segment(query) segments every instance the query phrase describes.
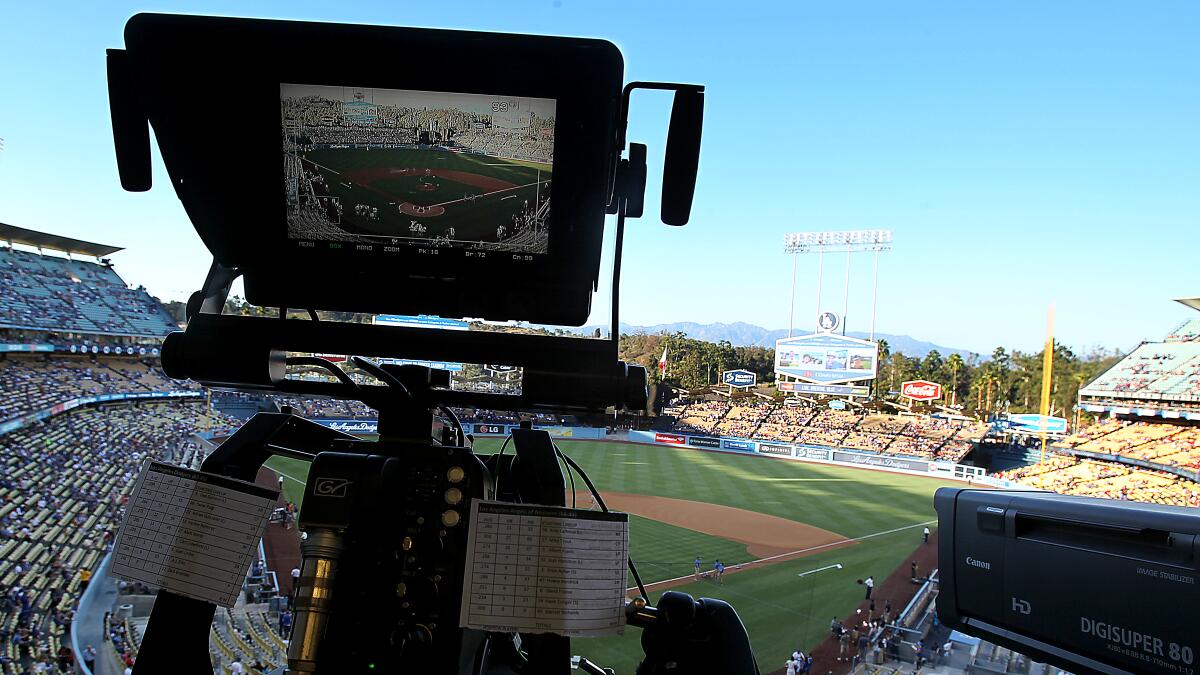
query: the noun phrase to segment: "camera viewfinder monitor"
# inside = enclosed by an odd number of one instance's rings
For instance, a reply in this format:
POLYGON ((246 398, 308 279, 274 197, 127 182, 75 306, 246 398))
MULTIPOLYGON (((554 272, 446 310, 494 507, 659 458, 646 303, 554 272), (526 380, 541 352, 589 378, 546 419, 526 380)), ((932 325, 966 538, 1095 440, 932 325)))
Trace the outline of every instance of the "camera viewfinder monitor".
POLYGON ((131 101, 151 123, 174 187, 192 223, 219 265, 242 273, 247 299, 258 306, 525 321, 558 325, 583 325, 598 281, 606 206, 611 198, 618 152, 623 60, 617 48, 604 40, 371 26, 139 14, 127 23, 122 61, 131 101))
POLYGON ((549 253, 553 179, 556 100, 548 98, 285 83, 279 86, 288 239, 300 245, 322 249, 334 244, 374 247, 386 255, 424 248, 460 249, 466 257, 510 256, 527 260, 549 253))

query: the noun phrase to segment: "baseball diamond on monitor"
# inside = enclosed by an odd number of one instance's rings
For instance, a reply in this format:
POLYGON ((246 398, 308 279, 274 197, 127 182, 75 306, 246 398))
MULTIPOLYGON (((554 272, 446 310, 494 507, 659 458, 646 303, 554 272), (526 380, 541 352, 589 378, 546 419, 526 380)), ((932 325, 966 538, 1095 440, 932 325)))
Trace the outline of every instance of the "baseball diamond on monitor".
POLYGON ((292 240, 339 241, 397 246, 436 246, 537 254, 548 253, 556 100, 544 98, 284 83, 280 85, 288 233, 292 240))

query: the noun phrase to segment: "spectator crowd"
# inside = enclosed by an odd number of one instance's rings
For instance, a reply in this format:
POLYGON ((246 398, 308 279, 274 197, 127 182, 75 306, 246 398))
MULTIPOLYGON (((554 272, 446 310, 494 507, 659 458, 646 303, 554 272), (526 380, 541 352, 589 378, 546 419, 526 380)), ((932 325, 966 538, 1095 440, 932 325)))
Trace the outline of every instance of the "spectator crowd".
POLYGON ((1108 419, 1084 428, 1055 445, 1054 451, 1046 461, 995 474, 999 478, 1061 493, 1180 506, 1200 506, 1200 487, 1192 480, 1200 466, 1200 427, 1177 423, 1108 419), (1103 457, 1071 454, 1075 452, 1094 453, 1103 457), (1181 476, 1173 471, 1181 471, 1190 477, 1181 476), (1123 463, 1122 459, 1140 464, 1123 463))
MULTIPOLYGON (((171 403, 121 404, 83 408, 55 416, 0 436, 0 639, 0 673, 69 672, 63 668, 70 654, 69 633, 81 596, 105 552, 110 550, 143 459, 152 458, 178 463, 199 462, 194 432, 225 421, 210 417, 201 404, 171 403)), ((127 633, 114 632, 113 645, 121 655, 136 641, 127 633)))
POLYGON ((957 461, 967 454, 986 433, 986 426, 974 422, 926 416, 898 416, 875 413, 865 410, 836 410, 811 404, 787 405, 765 399, 748 397, 734 400, 703 400, 687 403, 678 408, 672 430, 685 433, 726 436, 768 441, 818 445, 909 457, 957 461))
POLYGON ((142 288, 131 288, 108 265, 35 253, 0 246, 0 310, 0 328, 160 337, 179 327, 162 306, 142 288))
POLYGON ((0 356, 0 391, 5 392, 0 398, 0 422, 29 413, 38 411, 67 400, 88 395, 176 390, 200 390, 199 386, 191 382, 169 380, 162 372, 156 361, 133 358, 108 358, 87 356, 23 355, 0 356))

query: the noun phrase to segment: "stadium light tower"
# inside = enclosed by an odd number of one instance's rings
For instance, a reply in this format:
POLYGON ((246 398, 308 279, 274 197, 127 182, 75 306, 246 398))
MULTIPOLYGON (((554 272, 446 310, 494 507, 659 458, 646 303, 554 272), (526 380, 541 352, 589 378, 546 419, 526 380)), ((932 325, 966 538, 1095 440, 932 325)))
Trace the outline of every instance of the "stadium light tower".
POLYGON ((792 254, 793 258, 791 301, 789 311, 789 337, 793 335, 797 262, 800 253, 818 252, 818 282, 817 286, 815 320, 820 316, 823 275, 823 260, 825 252, 846 252, 847 256, 843 303, 842 326, 843 336, 846 330, 846 314, 848 310, 848 297, 851 257, 854 252, 874 252, 874 270, 870 338, 874 339, 878 282, 878 257, 880 252, 891 250, 893 235, 892 230, 856 230, 848 231, 804 232, 784 234, 784 252, 792 254))

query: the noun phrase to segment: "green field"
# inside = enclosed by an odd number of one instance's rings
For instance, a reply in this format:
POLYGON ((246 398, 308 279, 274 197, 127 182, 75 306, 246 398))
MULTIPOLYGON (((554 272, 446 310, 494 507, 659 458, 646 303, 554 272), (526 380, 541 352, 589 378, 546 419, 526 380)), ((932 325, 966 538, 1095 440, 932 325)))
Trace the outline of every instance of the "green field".
MULTIPOLYGON (((775 670, 795 647, 810 649, 824 636, 831 616, 843 617, 862 599, 862 588, 854 582, 870 574, 880 581, 901 565, 920 541, 920 526, 885 534, 877 533, 933 521, 932 494, 942 483, 933 479, 875 471, 769 459, 757 456, 714 453, 645 445, 574 441, 560 444, 583 467, 600 489, 710 502, 788 518, 854 538, 867 537, 855 545, 726 576, 724 586, 701 581, 676 588, 694 595, 721 598, 733 604, 747 627, 763 673, 775 670), (841 570, 827 570, 802 579, 796 574, 836 563, 844 565, 841 570)), ((634 516, 631 520, 631 553, 646 583, 690 574, 692 558, 699 553, 707 562, 717 558, 737 563, 752 558, 740 544, 634 516)), ((641 655, 639 630, 630 628, 623 637, 574 641, 573 650, 622 674, 632 673, 641 655)), ((269 465, 302 480, 307 472, 304 463, 274 457, 269 465)), ((499 441, 481 438, 476 448, 485 453, 497 449, 499 441)), ((286 480, 285 494, 297 501, 302 485, 286 480)))
POLYGON ((353 233, 410 236, 410 226, 414 220, 427 229, 419 236, 430 238, 444 236, 457 240, 495 242, 497 225, 511 225, 513 215, 536 203, 538 194, 544 195, 550 184, 550 165, 478 155, 435 150, 399 149, 364 150, 358 149, 316 149, 304 153, 303 157, 314 164, 324 176, 332 196, 338 198, 342 206, 341 227, 353 233), (441 215, 413 215, 400 212, 399 205, 403 203, 445 209, 441 215), (365 217, 354 212, 356 203, 379 209, 375 217, 365 217), (451 226, 456 230, 452 236, 448 233, 451 226))

